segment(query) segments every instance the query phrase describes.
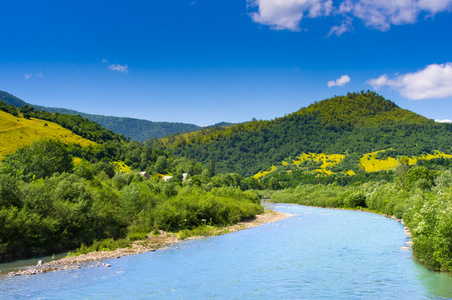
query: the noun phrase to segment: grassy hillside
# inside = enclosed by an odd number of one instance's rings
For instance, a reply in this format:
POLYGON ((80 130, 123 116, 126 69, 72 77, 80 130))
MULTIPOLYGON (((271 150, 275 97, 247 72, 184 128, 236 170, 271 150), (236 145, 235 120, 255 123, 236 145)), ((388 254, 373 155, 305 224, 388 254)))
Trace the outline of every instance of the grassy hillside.
MULTIPOLYGON (((269 121, 254 121, 225 128, 212 128, 186 134, 168 137, 163 139, 148 141, 149 145, 170 151, 179 156, 187 156, 205 163, 210 160, 215 161, 218 172, 235 172, 245 176, 251 176, 283 161, 290 162, 304 153, 345 155, 345 159, 336 162, 335 168, 356 172, 360 170, 359 160, 364 154, 390 148, 395 149, 392 154, 415 155, 424 155, 436 150, 451 154, 452 124, 440 124, 412 112, 400 108, 392 102, 373 92, 359 93, 350 93, 345 96, 338 96, 318 102, 289 115, 269 121)), ((329 173, 320 163, 317 168, 323 169, 323 173, 329 173)))
MULTIPOLYGON (((44 111, 52 113, 57 113, 77 116, 78 115, 89 120, 97 123, 103 127, 121 135, 128 137, 134 141, 144 141, 150 138, 159 138, 178 133, 182 133, 200 129, 201 127, 193 124, 174 122, 155 122, 147 120, 131 118, 109 116, 90 114, 64 108, 45 107, 43 106, 30 104, 4 91, 0 91, 0 101, 4 102, 8 105, 12 105, 18 108, 21 108, 26 105, 35 107, 38 110, 44 111)), ((213 126, 229 126, 231 123, 222 123, 213 126)))
POLYGON ((95 145, 96 143, 79 136, 57 124, 47 121, 32 118, 28 119, 19 116, 17 117, 3 111, 0 111, 0 160, 5 159, 5 155, 13 153, 21 146, 26 145, 30 145, 32 141, 36 140, 43 137, 56 137, 66 143, 75 143, 84 146, 95 145))

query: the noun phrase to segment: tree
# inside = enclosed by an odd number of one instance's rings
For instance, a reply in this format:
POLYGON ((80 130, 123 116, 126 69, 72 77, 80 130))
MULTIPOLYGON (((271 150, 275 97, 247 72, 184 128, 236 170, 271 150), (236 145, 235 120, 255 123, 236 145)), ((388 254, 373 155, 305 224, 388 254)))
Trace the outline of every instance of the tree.
POLYGON ((281 189, 281 186, 277 179, 274 177, 272 177, 269 181, 269 188, 272 190, 277 190, 281 189))
POLYGON ((164 155, 158 157, 156 162, 154 166, 154 172, 159 173, 165 173, 165 171, 167 167, 167 160, 166 156, 162 156, 164 155))
POLYGON ((208 169, 208 176, 211 177, 215 176, 215 164, 213 160, 210 160, 208 166, 207 171, 208 169))
POLYGON ((430 189, 435 184, 435 180, 438 175, 438 172, 434 170, 430 170, 423 166, 420 166, 409 169, 406 173, 405 178, 405 185, 408 190, 415 185, 421 189, 424 190, 430 189))
POLYGON ((72 157, 71 157, 66 145, 57 139, 41 139, 28 146, 19 148, 15 153, 8 157, 2 165, 3 173, 11 174, 14 177, 26 181, 30 181, 34 178, 36 179, 48 177, 55 173, 71 172, 73 166, 72 157))
POLYGON ((7 208, 11 206, 21 207, 21 201, 20 192, 17 186, 15 181, 10 177, 6 175, 0 175, 0 208, 3 207, 7 207, 7 208))
POLYGON ((405 182, 406 174, 410 167, 409 163, 409 159, 407 156, 403 156, 399 158, 398 163, 399 163, 396 171, 397 177, 403 189, 405 188, 405 182))

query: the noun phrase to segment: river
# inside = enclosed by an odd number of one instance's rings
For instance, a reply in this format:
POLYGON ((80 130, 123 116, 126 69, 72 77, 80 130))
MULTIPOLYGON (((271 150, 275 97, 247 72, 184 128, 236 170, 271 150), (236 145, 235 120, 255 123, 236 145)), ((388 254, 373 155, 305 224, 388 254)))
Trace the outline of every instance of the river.
POLYGON ((430 271, 412 260, 410 251, 401 249, 408 240, 400 223, 372 213, 267 203, 267 207, 280 211, 292 213, 296 216, 279 222, 216 237, 185 242, 166 250, 109 260, 111 268, 85 268, 26 277, 0 277, 0 299, 198 299, 210 298, 223 299, 359 299, 427 299, 452 298, 452 275, 430 271))

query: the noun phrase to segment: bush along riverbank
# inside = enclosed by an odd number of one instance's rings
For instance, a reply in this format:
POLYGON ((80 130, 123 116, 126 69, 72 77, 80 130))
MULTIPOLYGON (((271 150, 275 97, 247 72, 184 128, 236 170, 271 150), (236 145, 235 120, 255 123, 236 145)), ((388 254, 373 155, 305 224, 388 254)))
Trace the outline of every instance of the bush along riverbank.
POLYGON ((83 244, 92 245, 96 240, 113 239, 106 248, 115 247, 114 244, 121 244, 120 239, 125 239, 130 242, 143 239, 149 232, 161 230, 172 232, 183 230, 191 230, 204 225, 224 226, 234 224, 263 212, 263 208, 257 195, 248 191, 244 192, 237 188, 227 187, 214 188, 208 190, 195 186, 182 186, 156 179, 146 180, 138 174, 117 174, 111 178, 87 180, 74 174, 63 173, 47 178, 27 182, 14 180, 6 175, 0 175, 0 191, 3 195, 0 209, 0 257, 4 260, 11 260, 17 258, 49 255, 77 248, 83 244))
POLYGON ((119 259, 125 256, 149 252, 153 252, 159 249, 165 249, 174 245, 174 249, 178 249, 177 243, 188 240, 230 233, 245 229, 254 227, 269 223, 276 222, 291 217, 291 214, 267 210, 263 213, 234 225, 222 226, 203 225, 191 230, 186 229, 175 233, 166 232, 162 230, 155 231, 147 235, 143 240, 127 243, 127 239, 120 242, 109 239, 99 242, 95 242, 89 247, 82 245, 75 253, 71 253, 65 258, 48 262, 38 261, 37 265, 26 269, 10 272, 6 275, 10 276, 35 275, 49 272, 64 271, 85 267, 89 268, 96 267, 111 267, 114 263, 114 259, 119 259), (113 250, 113 247, 120 247, 121 243, 124 248, 118 248, 113 250))
POLYGON ((418 173, 417 178, 406 181, 403 188, 399 181, 393 183, 371 182, 343 187, 336 184, 324 185, 301 185, 297 187, 275 192, 271 198, 270 202, 291 203, 313 206, 339 208, 347 208, 354 209, 362 207, 371 211, 402 219, 411 232, 413 254, 418 261, 433 270, 452 272, 452 172, 437 173, 429 178, 427 172, 419 167, 411 169, 418 173))
MULTIPOLYGON (((42 139, 20 148, 5 159, 0 166, 0 238, 0 262, 23 258, 37 257, 63 252, 80 247, 81 251, 119 248, 145 238, 149 232, 177 232, 183 230, 189 235, 191 230, 207 226, 228 226, 263 213, 257 193, 246 191, 248 184, 242 177, 228 174, 215 176, 215 163, 204 166, 198 162, 185 158, 176 158, 167 153, 140 146, 136 143, 117 142, 117 147, 105 144, 102 151, 95 147, 80 148, 75 145, 67 145, 56 139, 42 139), (144 166, 147 172, 130 171, 123 174, 111 160, 118 159, 128 161, 129 155, 142 162, 135 167, 144 166), (171 174, 164 181, 163 174, 171 174)), ((250 179, 249 184, 256 183, 250 179)))

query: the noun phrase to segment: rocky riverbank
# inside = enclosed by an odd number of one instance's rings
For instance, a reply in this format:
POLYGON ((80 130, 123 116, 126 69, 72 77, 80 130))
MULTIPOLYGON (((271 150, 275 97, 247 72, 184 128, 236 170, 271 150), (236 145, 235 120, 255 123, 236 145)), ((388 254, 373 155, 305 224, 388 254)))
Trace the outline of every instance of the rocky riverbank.
MULTIPOLYGON (((67 271, 73 269, 78 269, 84 267, 90 268, 95 267, 110 267, 114 264, 113 259, 119 259, 125 256, 155 251, 158 249, 165 249, 173 245, 186 240, 204 238, 200 236, 191 237, 186 239, 179 239, 176 234, 160 231, 159 235, 150 235, 144 240, 133 242, 130 248, 123 248, 112 251, 99 251, 75 256, 71 256, 58 260, 45 263, 39 260, 37 265, 27 269, 8 273, 8 276, 34 275, 43 273, 59 271, 67 271)), ((265 210, 264 214, 258 215, 252 219, 233 225, 217 229, 213 235, 218 235, 235 232, 237 231, 283 220, 292 216, 291 214, 269 210, 265 210)))

